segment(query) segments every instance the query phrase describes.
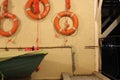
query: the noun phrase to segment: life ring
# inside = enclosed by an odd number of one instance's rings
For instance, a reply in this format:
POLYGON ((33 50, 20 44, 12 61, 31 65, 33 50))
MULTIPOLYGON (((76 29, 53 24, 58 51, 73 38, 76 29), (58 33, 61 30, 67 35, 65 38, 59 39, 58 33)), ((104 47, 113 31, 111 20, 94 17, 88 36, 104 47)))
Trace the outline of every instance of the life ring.
POLYGON ((55 17, 54 21, 54 25, 57 32, 63 35, 69 36, 70 35, 74 33, 78 27, 78 20, 77 16, 73 13, 69 11, 65 11, 58 13, 59 14, 55 17), (71 18, 73 22, 73 27, 71 28, 66 30, 61 28, 59 22, 62 17, 64 17, 67 16, 71 18))
POLYGON ((18 20, 15 15, 14 15, 10 13, 4 13, 3 16, 0 16, 0 20, 2 20, 4 18, 8 18, 12 20, 13 22, 13 26, 10 31, 4 31, 0 29, 0 35, 8 37, 15 33, 18 28, 18 20))
POLYGON ((28 0, 28 2, 26 4, 26 11, 27 13, 31 18, 39 20, 37 19, 41 19, 47 16, 48 12, 49 14, 50 6, 48 0, 41 0, 41 1, 44 6, 44 11, 40 14, 36 14, 32 12, 31 8, 34 1, 35 0, 28 0))

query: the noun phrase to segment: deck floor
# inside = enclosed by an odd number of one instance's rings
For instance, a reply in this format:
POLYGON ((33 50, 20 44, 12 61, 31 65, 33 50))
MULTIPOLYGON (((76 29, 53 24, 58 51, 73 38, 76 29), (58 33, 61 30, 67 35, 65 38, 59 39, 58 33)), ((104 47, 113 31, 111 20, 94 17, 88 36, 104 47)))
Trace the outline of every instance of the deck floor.
MULTIPOLYGON (((69 79, 71 80, 103 80, 95 76, 74 76, 69 79)), ((34 79, 26 78, 23 78, 19 79, 4 79, 7 80, 32 80, 34 79)), ((42 79, 38 79, 36 80, 40 80, 42 79)))
MULTIPOLYGON (((71 80, 103 80, 95 76, 74 76, 69 79, 71 80)), ((32 80, 34 79, 27 78, 24 78, 20 79, 4 79, 7 80, 32 80)), ((38 79, 36 80, 40 80, 42 79, 38 79)), ((51 80, 51 79, 50 78, 50 80, 51 80)))
POLYGON ((75 76, 71 77, 71 80, 103 80, 99 78, 93 75, 94 76, 75 76))
MULTIPOLYGON (((70 76, 72 77, 65 75, 63 78, 63 80, 111 80, 109 79, 101 79, 95 75, 82 76, 70 76)), ((7 80, 35 80, 30 78, 31 77, 27 77, 25 78, 17 79, 19 78, 13 79, 4 79, 7 80)), ((46 79, 36 79, 39 80, 46 80, 46 79)), ((54 80, 55 79, 51 79, 49 80, 54 80)), ((47 79, 48 80, 50 79, 47 79)))
POLYGON ((63 80, 110 80, 110 79, 98 72, 93 72, 93 74, 89 75, 85 75, 81 76, 83 75, 77 76, 69 76, 69 74, 65 73, 62 74, 63 80))

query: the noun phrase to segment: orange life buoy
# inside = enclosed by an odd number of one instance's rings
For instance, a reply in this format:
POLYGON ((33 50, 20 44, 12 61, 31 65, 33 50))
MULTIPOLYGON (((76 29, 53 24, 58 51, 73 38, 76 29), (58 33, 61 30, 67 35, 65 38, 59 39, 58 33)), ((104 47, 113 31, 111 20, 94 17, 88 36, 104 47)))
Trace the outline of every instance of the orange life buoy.
POLYGON ((78 20, 77 16, 73 13, 69 11, 65 11, 58 13, 59 14, 55 17, 54 24, 55 28, 57 31, 57 32, 62 34, 63 35, 69 36, 70 35, 74 33, 78 27, 78 20), (59 22, 62 17, 64 17, 67 16, 71 18, 73 22, 73 27, 69 29, 65 30, 67 29, 62 29, 60 26, 59 22))
POLYGON ((18 27, 18 20, 15 15, 14 15, 10 13, 4 13, 3 16, 0 16, 0 20, 2 20, 4 18, 8 18, 12 20, 13 22, 13 26, 10 31, 4 31, 0 29, 0 35, 8 37, 15 33, 18 27))
POLYGON ((32 10, 31 8, 34 2, 34 0, 28 0, 28 2, 26 4, 26 11, 28 15, 34 19, 41 19, 47 16, 48 12, 49 14, 50 6, 48 0, 43 0, 39 1, 44 5, 44 11, 40 14, 35 14, 32 10))

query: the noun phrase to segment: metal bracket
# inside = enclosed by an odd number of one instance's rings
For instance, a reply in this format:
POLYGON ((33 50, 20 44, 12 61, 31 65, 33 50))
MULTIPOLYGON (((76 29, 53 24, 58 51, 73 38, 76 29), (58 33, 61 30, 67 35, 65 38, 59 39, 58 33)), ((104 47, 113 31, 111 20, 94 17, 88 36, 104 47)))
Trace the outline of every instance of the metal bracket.
POLYGON ((94 49, 100 47, 98 46, 85 46, 85 49, 94 49))

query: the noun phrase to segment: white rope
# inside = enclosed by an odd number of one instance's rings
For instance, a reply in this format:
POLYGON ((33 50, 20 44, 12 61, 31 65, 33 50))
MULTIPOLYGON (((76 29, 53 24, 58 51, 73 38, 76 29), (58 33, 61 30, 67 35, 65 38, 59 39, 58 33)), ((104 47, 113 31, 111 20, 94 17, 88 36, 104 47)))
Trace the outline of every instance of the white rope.
POLYGON ((12 32, 10 31, 7 32, 11 35, 12 35, 12 32))
POLYGON ((32 9, 28 8, 25 10, 28 11, 32 9))
POLYGON ((38 17, 40 20, 42 18, 40 14, 39 13, 38 17))
POLYGON ((46 7, 51 5, 49 4, 45 4, 46 7))
POLYGON ((13 21, 17 21, 17 18, 16 18, 14 19, 13 20, 13 21))
POLYGON ((60 28, 59 31, 60 32, 64 29, 60 28))
POLYGON ((74 13, 73 13, 69 16, 72 17, 74 16, 74 13))
POLYGON ((58 15, 57 16, 60 20, 61 17, 58 15))
POLYGON ((76 30, 75 26, 74 28, 73 26, 72 29, 76 30))

